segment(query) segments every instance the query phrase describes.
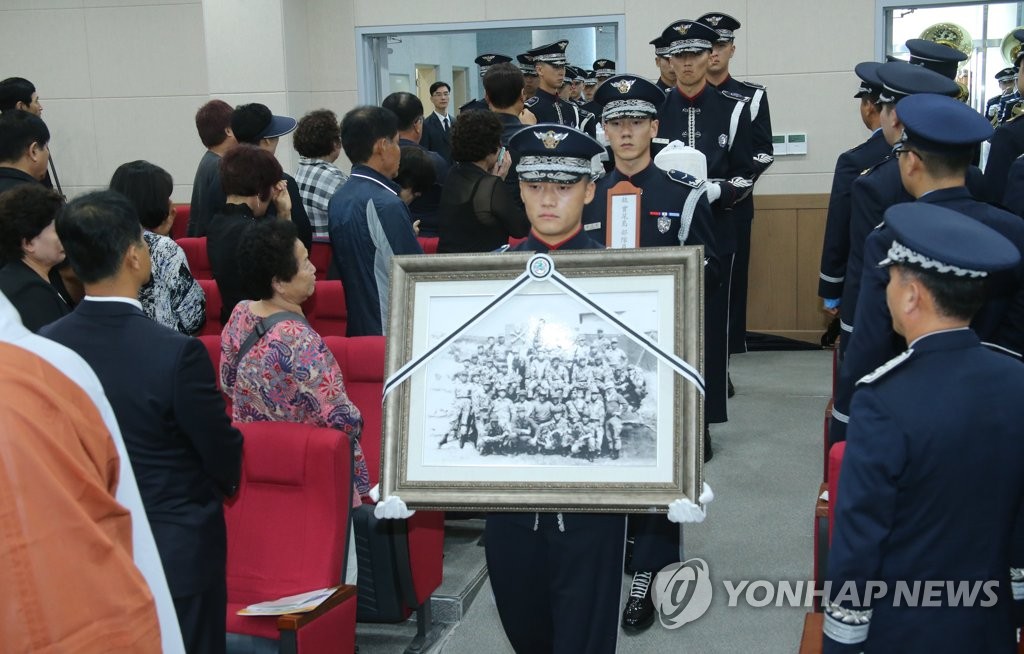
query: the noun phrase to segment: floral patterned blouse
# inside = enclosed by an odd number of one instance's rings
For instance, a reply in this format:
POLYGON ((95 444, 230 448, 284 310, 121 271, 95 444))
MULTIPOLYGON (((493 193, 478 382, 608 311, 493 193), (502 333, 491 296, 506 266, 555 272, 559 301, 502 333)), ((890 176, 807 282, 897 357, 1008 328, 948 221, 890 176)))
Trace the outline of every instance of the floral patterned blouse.
POLYGON ((170 238, 144 230, 143 235, 149 247, 152 265, 151 280, 140 289, 139 300, 146 315, 158 323, 188 335, 197 333, 204 325, 206 314, 206 299, 201 287, 190 272, 184 251, 170 238))
POLYGON ((242 301, 235 307, 221 335, 221 351, 220 378, 223 391, 231 397, 234 420, 239 422, 286 421, 333 428, 345 432, 354 441, 355 482, 356 494, 352 505, 359 506, 361 496, 368 495, 370 489, 367 467, 358 441, 362 426, 362 417, 359 410, 347 397, 339 364, 318 333, 303 321, 285 320, 273 326, 249 351, 241 361, 236 360, 240 347, 261 319, 251 311, 249 301, 242 301))

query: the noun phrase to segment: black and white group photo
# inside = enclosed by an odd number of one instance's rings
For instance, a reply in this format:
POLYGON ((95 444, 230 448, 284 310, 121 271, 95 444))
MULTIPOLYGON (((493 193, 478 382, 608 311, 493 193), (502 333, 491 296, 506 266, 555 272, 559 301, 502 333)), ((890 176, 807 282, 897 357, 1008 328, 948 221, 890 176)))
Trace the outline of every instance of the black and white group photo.
MULTIPOLYGON (((615 326, 581 306, 575 321, 567 320, 574 312, 565 310, 565 296, 530 295, 512 298, 503 309, 468 331, 428 365, 426 389, 428 411, 423 463, 477 463, 496 460, 515 465, 576 465, 587 464, 654 465, 657 457, 657 360, 615 326)), ((653 318, 658 311, 632 297, 637 307, 617 312, 627 324, 644 313, 653 318)), ((657 339, 654 323, 648 317, 646 336, 657 339)))

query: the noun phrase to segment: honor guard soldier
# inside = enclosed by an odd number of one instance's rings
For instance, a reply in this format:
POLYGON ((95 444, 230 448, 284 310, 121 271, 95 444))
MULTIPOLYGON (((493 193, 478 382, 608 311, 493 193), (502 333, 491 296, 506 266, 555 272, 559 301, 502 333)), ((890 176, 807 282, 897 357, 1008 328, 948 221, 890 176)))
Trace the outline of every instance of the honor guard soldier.
POLYGON ((534 96, 539 83, 539 79, 532 56, 525 53, 515 56, 518 66, 524 77, 524 98, 528 99, 534 96))
MULTIPOLYGON (((599 59, 593 62, 595 81, 595 91, 607 80, 616 75, 615 67, 616 65, 614 61, 606 59, 599 59)), ((602 106, 593 99, 593 92, 587 102, 582 105, 582 108, 595 116, 594 122, 600 122, 602 106)))
MULTIPOLYGON (((711 227, 712 214, 705 192, 706 182, 681 171, 664 171, 654 165, 650 149, 651 141, 658 132, 657 110, 664 99, 664 93, 655 84, 633 75, 619 75, 609 79, 596 91, 595 102, 600 106, 603 129, 615 157, 615 169, 598 182, 594 201, 584 209, 584 232, 611 248, 697 245, 704 246, 706 285, 712 289, 717 283, 717 264, 711 227), (626 199, 633 210, 611 214, 612 196, 626 199)), ((655 612, 650 589, 653 575, 666 566, 679 560, 680 534, 678 527, 657 515, 636 515, 629 518, 628 533, 633 542, 631 565, 635 575, 621 620, 622 628, 632 632, 644 631, 654 623, 655 612)), ((711 443, 706 431, 704 449, 706 459, 711 457, 711 443)))
POLYGON ((860 380, 851 410, 849 432, 835 504, 835 523, 828 563, 823 652, 898 651, 902 654, 933 654, 937 652, 1017 652, 1013 602, 1020 584, 1021 551, 1014 543, 1014 530, 1020 526, 1024 486, 1024 443, 1019 430, 1024 421, 1024 365, 986 349, 968 325, 984 296, 984 282, 996 272, 1019 266, 1018 248, 987 226, 944 208, 920 202, 893 206, 884 215, 891 237, 887 256, 880 265, 888 267, 888 298, 894 329, 908 341, 908 350, 860 380))
POLYGON ((706 159, 707 191, 713 214, 712 226, 719 265, 719 286, 709 291, 705 311, 706 389, 707 422, 718 423, 727 421, 728 310, 732 263, 736 248, 736 228, 732 208, 751 191, 754 172, 749 100, 746 96, 712 87, 706 77, 712 49, 720 35, 711 28, 697 21, 680 20, 667 27, 663 34, 664 40, 671 40, 667 50, 677 77, 677 87, 668 94, 659 111, 658 144, 676 140, 701 152, 706 159))
MULTIPOLYGON (((1008 174, 1010 167, 1016 159, 1024 153, 1024 120, 1019 119, 1020 109, 1013 115, 1013 107, 1021 106, 1019 99, 1015 101, 1007 101, 1004 105, 1004 115, 1000 117, 1001 126, 997 129, 992 138, 984 175, 987 198, 989 202, 1001 202, 1006 192, 1008 174)), ((1024 63, 1024 47, 1017 53, 1013 66, 1017 71, 1017 92, 1019 95, 1022 84, 1020 70, 1024 63)), ((1014 37, 1024 43, 1024 29, 1013 31, 1014 37)))
POLYGON ((1007 67, 996 73, 995 77, 1000 89, 1000 94, 988 100, 986 104, 986 110, 985 115, 992 121, 994 125, 1001 124, 997 122, 998 116, 1004 100, 1013 94, 1015 87, 1015 81, 1017 72, 1015 68, 1011 67, 1007 67))
POLYGON ((593 70, 585 70, 584 73, 584 90, 583 88, 584 107, 593 100, 593 96, 596 91, 598 84, 595 71, 593 70))
MULTIPOLYGON (((1014 214, 972 198, 965 184, 970 158, 978 144, 991 137, 993 130, 988 121, 971 107, 951 98, 929 94, 919 94, 900 101, 899 114, 904 133, 894 149, 903 186, 917 202, 953 210, 968 220, 979 221, 996 231, 1024 252, 1024 222, 1014 214)), ((834 403, 845 414, 854 390, 854 382, 901 351, 900 337, 892 331, 892 318, 886 304, 887 272, 874 263, 883 259, 893 239, 891 231, 885 223, 874 229, 864 244, 864 266, 854 327, 842 366, 834 403)), ((984 303, 974 317, 972 327, 984 342, 1018 359, 1024 348, 1024 265, 1015 269, 991 275, 984 303)))
MULTIPOLYGON (((710 27, 719 35, 714 44, 708 68, 708 82, 717 88, 747 97, 751 123, 753 182, 758 179, 774 161, 771 120, 767 95, 764 86, 737 80, 731 76, 729 68, 730 62, 735 53, 735 31, 741 27, 740 21, 726 14, 716 12, 703 15, 697 21, 710 27)), ((733 205, 733 219, 736 225, 736 253, 733 266, 729 299, 729 354, 746 352, 746 314, 751 232, 754 215, 753 193, 733 205)), ((732 395, 731 379, 729 388, 732 395)))
MULTIPOLYGON (((620 598, 625 517, 621 514, 553 513, 492 513, 486 518, 486 555, 491 582, 502 626, 515 652, 522 654, 541 652, 579 652, 614 654, 618 630, 617 615, 620 598)), ((514 250, 540 252, 603 248, 582 230, 582 210, 595 194, 590 160, 604 150, 594 139, 572 128, 545 123, 521 129, 508 144, 521 155, 518 172, 527 213, 533 227, 529 237, 514 250)))
POLYGON ((538 76, 539 84, 534 96, 528 99, 525 106, 536 116, 538 123, 551 123, 574 127, 577 127, 576 116, 573 106, 559 98, 558 93, 562 86, 566 73, 566 61, 565 52, 569 41, 563 40, 530 50, 526 53, 532 58, 538 76))
MULTIPOLYGON (((861 84, 853 97, 860 100, 860 114, 866 128, 872 131, 871 135, 864 143, 840 155, 835 166, 829 201, 819 276, 818 294, 823 300, 825 310, 833 316, 838 314, 845 281, 850 239, 851 186, 856 178, 864 171, 885 159, 892 151, 882 132, 878 101, 883 85, 876 75, 880 62, 861 62, 854 68, 861 84)), ((845 351, 846 342, 844 338, 840 343, 841 351, 845 351)))
MULTIPOLYGON (((959 65, 968 59, 967 55, 957 49, 945 44, 918 38, 905 41, 909 54, 909 63, 913 65, 919 65, 934 71, 952 80, 956 81, 959 65)), ((959 98, 965 102, 967 98, 959 98)))
MULTIPOLYGON (((512 62, 511 58, 505 55, 499 54, 489 53, 478 56, 474 61, 479 66, 479 74, 482 79, 489 69, 494 65, 512 62)), ((490 107, 485 99, 473 99, 459 108, 460 113, 467 111, 478 110, 489 110, 490 107)))
MULTIPOLYGON (((881 223, 884 212, 890 206, 913 199, 902 186, 897 159, 892 155, 859 176, 853 183, 851 193, 850 244, 840 312, 844 353, 849 344, 853 330, 863 265, 873 265, 877 262, 863 262, 864 243, 874 227, 881 223)), ((908 96, 923 93, 931 93, 955 97, 960 90, 955 82, 931 70, 904 62, 886 62, 875 71, 884 88, 880 96, 882 130, 887 143, 892 147, 900 140, 903 127, 898 115, 898 103, 908 96)), ((832 411, 830 438, 842 440, 847 420, 848 396, 844 402, 838 389, 832 411)), ((844 375, 840 365, 840 379, 844 375)))
POLYGON ((612 77, 617 76, 616 66, 616 62, 608 59, 598 59, 593 62, 593 67, 597 81, 599 86, 612 77))
POLYGON ((676 76, 674 71, 671 66, 671 58, 668 52, 673 39, 667 39, 664 35, 660 35, 649 42, 655 49, 655 63, 659 71, 659 77, 655 83, 666 95, 675 88, 676 82, 676 76))

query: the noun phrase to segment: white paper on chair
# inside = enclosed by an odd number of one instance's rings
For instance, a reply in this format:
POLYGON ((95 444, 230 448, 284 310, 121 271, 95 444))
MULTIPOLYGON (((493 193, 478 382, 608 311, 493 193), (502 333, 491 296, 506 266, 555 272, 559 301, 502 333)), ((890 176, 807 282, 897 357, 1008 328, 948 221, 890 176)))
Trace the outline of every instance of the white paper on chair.
POLYGON ((334 593, 338 587, 337 586, 284 597, 274 600, 253 604, 238 611, 238 615, 251 616, 283 615, 293 613, 302 613, 314 610, 334 593))

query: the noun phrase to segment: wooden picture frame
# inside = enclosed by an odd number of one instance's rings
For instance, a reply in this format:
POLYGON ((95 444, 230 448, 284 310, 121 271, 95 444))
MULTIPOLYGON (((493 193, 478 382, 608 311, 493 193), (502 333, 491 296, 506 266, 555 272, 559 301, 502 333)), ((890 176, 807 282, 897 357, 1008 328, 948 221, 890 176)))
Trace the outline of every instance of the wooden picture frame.
POLYGON ((703 480, 703 250, 699 247, 552 252, 550 256, 527 253, 403 256, 393 258, 386 363, 381 496, 399 495, 410 508, 445 510, 637 512, 665 512, 670 501, 685 497, 697 503, 703 480), (529 276, 552 262, 556 273, 542 279, 529 276), (586 396, 580 404, 577 388, 586 396))

